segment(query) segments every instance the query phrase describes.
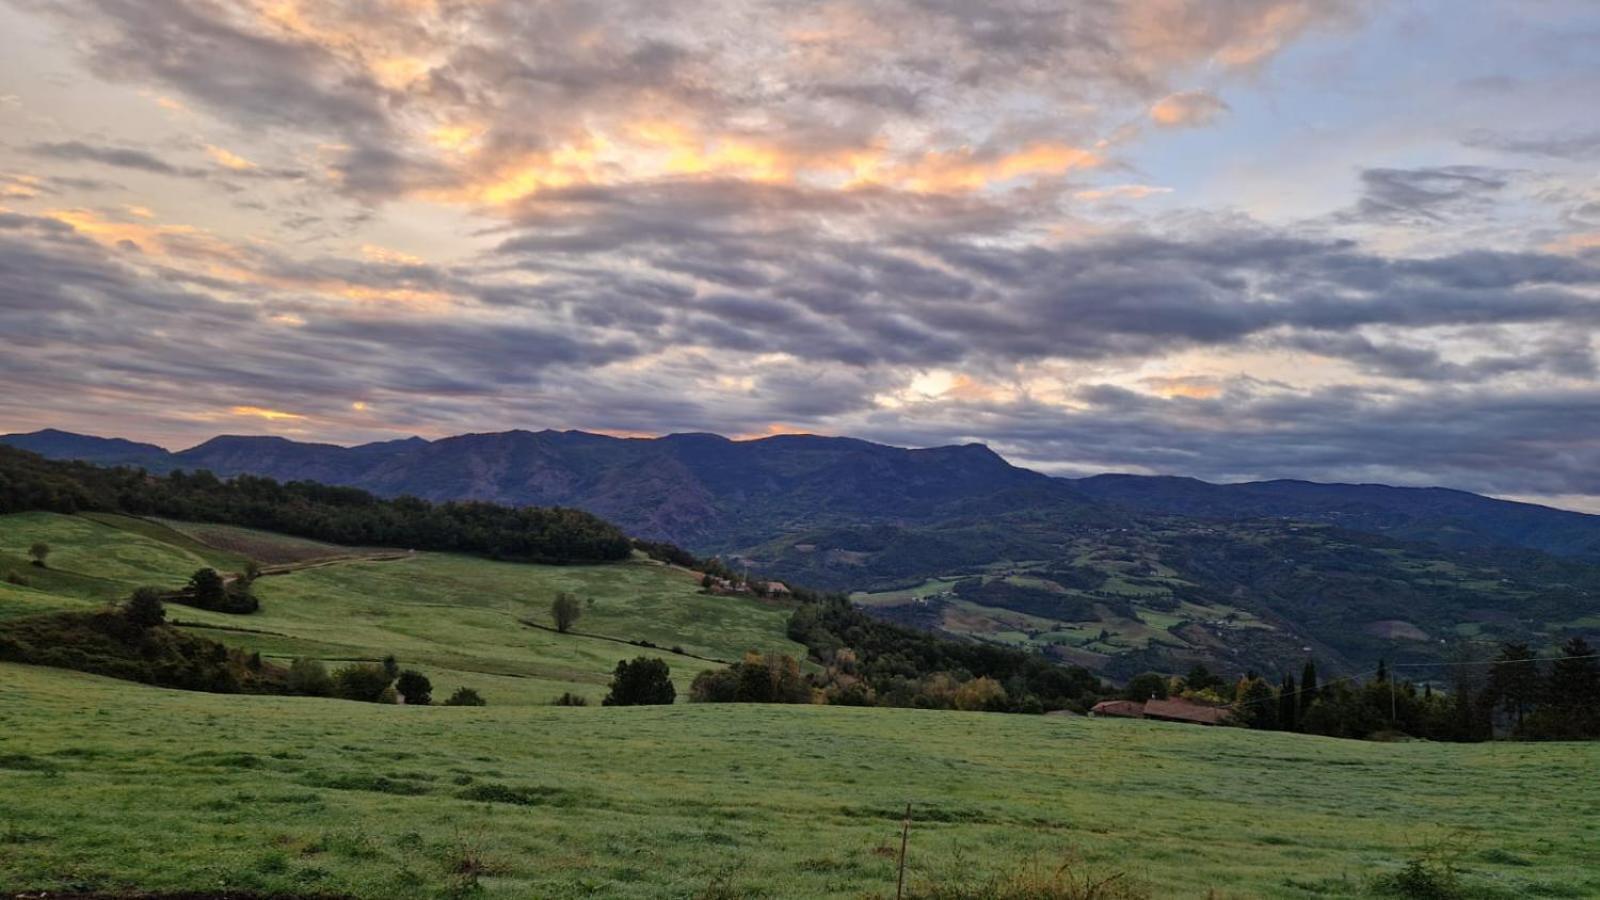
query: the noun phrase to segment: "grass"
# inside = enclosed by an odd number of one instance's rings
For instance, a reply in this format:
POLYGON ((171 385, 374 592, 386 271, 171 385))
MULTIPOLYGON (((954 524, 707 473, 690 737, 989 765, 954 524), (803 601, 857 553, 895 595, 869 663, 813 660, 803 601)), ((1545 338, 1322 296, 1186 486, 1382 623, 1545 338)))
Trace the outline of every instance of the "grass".
POLYGON ((269 892, 314 891, 395 898, 448 896, 470 879, 486 897, 891 897, 903 804, 913 802, 908 883, 921 896, 966 896, 938 885, 1000 883, 1026 867, 1075 860, 1099 874, 1121 872, 1156 897, 1346 897, 1378 876, 1399 872, 1443 833, 1463 833, 1474 846, 1460 877, 1504 896, 1591 896, 1600 891, 1599 745, 1476 745, 1378 744, 1141 722, 829 707, 685 706, 650 708, 405 708, 321 700, 182 693, 54 670, 0 664, 0 884, 20 889, 221 887, 269 892))
MULTIPOLYGON (((329 700, 185 693, 55 670, 0 663, 0 890, 202 890, 393 897, 891 897, 903 804, 914 803, 908 883, 911 897, 1062 896, 1060 867, 1129 885, 1129 896, 1332 897, 1406 883, 1445 835, 1468 844, 1458 878, 1479 897, 1600 895, 1600 745, 1477 745, 1379 744, 1141 722, 830 707, 707 706, 554 708, 546 704, 564 690, 598 701, 616 660, 647 652, 668 658, 681 687, 707 662, 607 641, 600 634, 725 659, 751 648, 800 651, 783 636, 787 609, 745 598, 703 596, 688 573, 643 561, 591 567, 530 567, 433 553, 386 560, 348 559, 258 580, 263 612, 237 617, 172 607, 198 633, 283 658, 304 653, 336 662, 391 653, 432 677, 438 698, 467 683, 488 697, 489 708, 392 707, 329 700), (577 636, 535 628, 559 590, 586 601, 577 636)), ((202 542, 211 532, 137 520, 27 514, 0 517, 0 567, 40 538, 55 546, 48 570, 27 569, 32 586, 0 585, 0 617, 95 606, 145 583, 178 584, 202 563, 228 568, 232 552, 202 542)), ((271 550, 275 535, 230 534, 231 546, 271 550)))
POLYGON ((432 679, 439 699, 459 685, 476 686, 493 705, 541 705, 568 691, 599 703, 617 661, 644 653, 667 658, 682 695, 697 672, 717 666, 703 658, 735 660, 748 650, 777 651, 803 657, 805 649, 785 636, 789 608, 751 598, 705 596, 691 573, 643 560, 608 565, 559 567, 494 562, 473 557, 423 553, 379 561, 357 557, 318 564, 336 552, 360 552, 247 529, 151 522, 123 517, 85 518, 42 513, 0 516, 0 553, 42 539, 54 547, 48 571, 25 566, 30 588, 0 583, 0 618, 92 606, 123 597, 142 584, 177 587, 198 567, 243 568, 239 558, 197 542, 221 533, 230 547, 246 546, 270 559, 298 556, 308 568, 260 578, 253 587, 263 606, 258 614, 239 616, 173 606, 168 614, 202 635, 282 661, 303 655, 327 660, 330 666, 392 654, 432 679), (550 624, 549 603, 562 590, 576 594, 585 605, 574 635, 560 635, 522 623, 550 624), (618 642, 650 642, 656 650, 618 642))

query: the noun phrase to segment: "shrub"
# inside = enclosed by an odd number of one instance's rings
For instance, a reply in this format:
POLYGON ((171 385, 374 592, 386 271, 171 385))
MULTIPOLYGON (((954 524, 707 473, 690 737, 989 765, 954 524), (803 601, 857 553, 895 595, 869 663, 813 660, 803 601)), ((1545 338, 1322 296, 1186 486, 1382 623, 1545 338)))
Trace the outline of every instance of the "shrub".
POLYGON ((35 542, 30 547, 28 553, 32 560, 32 564, 40 568, 45 568, 47 559, 50 554, 52 549, 48 543, 42 542, 35 542))
POLYGON ((26 576, 14 571, 9 571, 5 579, 7 583, 18 586, 27 587, 31 585, 31 581, 26 576))
POLYGON ((381 702, 385 691, 390 687, 392 677, 383 665, 357 663, 341 668, 333 676, 335 696, 345 699, 373 703, 381 702))
POLYGON ((690 702, 707 703, 720 703, 733 702, 737 700, 740 678, 734 667, 719 669, 707 670, 698 674, 691 683, 690 702))
POLYGON ((208 609, 223 605, 226 600, 225 582, 214 568, 202 568, 193 573, 187 586, 192 595, 196 606, 208 609))
POLYGON ((588 701, 586 697, 569 692, 565 692, 553 701, 553 705, 557 706, 572 707, 583 707, 588 705, 588 701))
POLYGON ((415 670, 406 670, 401 672, 395 685, 398 692, 404 699, 406 704, 423 706, 431 704, 432 700, 431 692, 432 688, 430 680, 421 673, 415 670))
POLYGON ((608 695, 603 701, 604 706, 655 705, 672 704, 676 698, 675 689, 670 679, 670 669, 663 659, 640 656, 631 661, 618 661, 608 695))
POLYGON ((141 630, 161 625, 165 618, 165 610, 158 590, 150 587, 142 587, 135 590, 123 606, 123 617, 133 626, 141 630))
POLYGON ((572 593, 562 592, 557 594, 551 605, 551 614, 559 633, 567 633, 577 621, 582 614, 583 608, 579 601, 572 593))
POLYGON ((953 702, 956 709, 967 711, 1006 711, 1008 699, 1004 688, 994 679, 987 677, 978 677, 964 683, 955 693, 953 702))
POLYGON ((452 706, 482 707, 488 705, 476 689, 464 686, 459 688, 445 701, 444 705, 452 706))
POLYGON ((330 696, 333 692, 333 681, 322 662, 316 659, 301 657, 294 660, 291 664, 287 680, 287 688, 292 693, 310 696, 330 696))

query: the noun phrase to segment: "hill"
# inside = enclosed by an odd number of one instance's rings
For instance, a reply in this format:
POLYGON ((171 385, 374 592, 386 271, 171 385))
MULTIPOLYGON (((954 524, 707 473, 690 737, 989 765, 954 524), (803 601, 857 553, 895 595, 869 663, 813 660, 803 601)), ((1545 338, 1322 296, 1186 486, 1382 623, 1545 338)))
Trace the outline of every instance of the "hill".
POLYGON ((981 444, 908 450, 847 438, 792 434, 741 442, 709 434, 679 434, 656 438, 618 438, 576 431, 515 431, 457 436, 430 442, 417 438, 346 447, 261 436, 222 436, 174 454, 148 444, 48 431, 0 436, 0 442, 59 459, 143 466, 154 471, 205 469, 226 476, 244 473, 359 487, 387 497, 410 495, 436 501, 481 500, 511 505, 572 506, 598 514, 638 537, 667 540, 700 552, 727 552, 752 547, 781 536, 834 525, 943 523, 992 510, 1040 510, 1062 520, 1078 517, 1105 522, 1136 514, 1231 520, 1275 518, 1315 521, 1453 548, 1514 546, 1600 562, 1600 517, 1446 489, 1280 481, 1220 485, 1166 476, 1104 475, 1076 480, 1053 478, 1012 465, 981 444))
POLYGON ((215 890, 370 898, 501 897, 893 897, 901 818, 912 803, 907 880, 909 898, 996 896, 992 878, 1027 874, 1046 881, 1064 861, 1102 879, 1120 873, 1131 897, 1352 897, 1417 860, 1422 878, 1438 878, 1443 859, 1458 869, 1464 897, 1592 896, 1600 891, 1600 866, 1589 813, 1600 800, 1600 744, 1492 745, 1380 744, 1134 721, 835 707, 698 705, 648 708, 393 707, 304 698, 238 697, 170 691, 61 671, 0 664, 0 809, 0 883, 14 889, 215 890))
POLYGON ((242 570, 247 556, 280 555, 300 562, 273 567, 252 586, 262 610, 246 617, 172 605, 167 615, 189 633, 211 638, 282 664, 301 656, 325 660, 330 667, 395 654, 405 666, 423 671, 442 692, 463 684, 475 687, 494 705, 542 704, 569 690, 598 703, 617 661, 646 653, 667 658, 684 693, 695 674, 753 649, 804 656, 805 650, 785 636, 789 608, 753 598, 706 596, 691 573, 642 559, 599 565, 539 566, 436 553, 375 553, 231 527, 152 521, 118 515, 73 516, 38 512, 0 516, 0 573, 18 575, 27 585, 0 582, 0 621, 61 610, 94 610, 141 587, 178 588, 198 568, 209 565, 227 573, 242 570), (574 593, 586 604, 576 635, 559 635, 524 622, 549 625, 551 600, 562 591, 574 593), (25 551, 36 540, 52 545, 48 569, 28 565, 25 551))
MULTIPOLYGON (((478 500, 518 506, 572 506, 600 515, 637 537, 668 540, 701 552, 724 552, 756 544, 793 530, 825 524, 934 522, 948 516, 953 508, 1005 494, 1062 511, 1090 505, 1065 482, 1011 465, 980 445, 910 450, 848 439, 794 434, 744 442, 706 434, 679 434, 656 439, 624 439, 573 431, 510 432, 459 436, 431 442, 416 439, 351 447, 299 443, 275 437, 223 436, 164 458, 160 468, 206 469, 224 477, 243 473, 359 487, 387 497, 407 495, 435 501, 478 500)), ((0 442, 41 445, 54 458, 90 457, 93 440, 37 442, 32 435, 10 436, 0 442)))
POLYGON ((350 448, 303 444, 276 438, 221 437, 168 458, 169 465, 312 476, 360 484, 382 496, 413 492, 429 498, 476 497, 511 503, 567 504, 607 516, 638 536, 671 538, 773 578, 821 588, 850 590, 875 614, 906 625, 1033 650, 1121 678, 1146 670, 1182 672, 1198 661, 1230 673, 1293 671, 1308 654, 1345 674, 1370 669, 1379 659, 1432 662, 1480 654, 1509 639, 1551 649, 1572 636, 1600 637, 1599 517, 1445 490, 1283 482, 1215 486, 1190 479, 1108 475, 1068 482, 1019 468, 979 445, 909 450, 842 438, 787 436, 740 442, 706 434, 633 439, 548 431, 471 435, 430 442, 415 439, 350 448))

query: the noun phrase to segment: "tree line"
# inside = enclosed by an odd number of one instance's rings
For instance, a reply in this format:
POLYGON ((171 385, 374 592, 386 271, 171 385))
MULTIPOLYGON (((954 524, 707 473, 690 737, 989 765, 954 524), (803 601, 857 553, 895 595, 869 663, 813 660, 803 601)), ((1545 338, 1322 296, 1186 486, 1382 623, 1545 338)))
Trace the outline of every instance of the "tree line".
POLYGON ((384 500, 362 490, 303 481, 281 482, 248 474, 222 479, 205 470, 156 476, 134 468, 106 468, 79 462, 50 460, 15 448, 0 446, 0 514, 37 510, 71 514, 90 510, 244 526, 350 546, 378 546, 468 553, 499 559, 552 564, 600 562, 627 559, 633 547, 619 528, 585 511, 567 508, 514 508, 483 502, 434 503, 409 496, 384 500))
POLYGON ((1580 636, 1565 641, 1558 656, 1542 660, 1526 642, 1504 643, 1497 657, 1488 661, 1459 661, 1449 664, 1450 679, 1437 691, 1432 684, 1401 680, 1383 663, 1369 680, 1344 679, 1318 685, 1314 663, 1307 662, 1298 682, 1293 675, 1282 675, 1276 685, 1250 674, 1234 687, 1235 719, 1247 727, 1352 738, 1399 734, 1431 740, 1466 742, 1490 740, 1498 736, 1527 740, 1600 740, 1600 661, 1592 645, 1580 636))

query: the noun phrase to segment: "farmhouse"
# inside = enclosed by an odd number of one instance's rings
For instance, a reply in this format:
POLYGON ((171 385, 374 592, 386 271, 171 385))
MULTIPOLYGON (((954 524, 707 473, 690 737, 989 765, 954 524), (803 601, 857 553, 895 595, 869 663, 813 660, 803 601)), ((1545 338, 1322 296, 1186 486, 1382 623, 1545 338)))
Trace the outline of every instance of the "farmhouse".
POLYGON ((1145 717, 1144 704, 1137 701, 1125 700, 1107 700, 1096 704, 1089 712, 1093 716, 1136 718, 1141 718, 1145 717))
POLYGON ((1109 700, 1098 703, 1091 709, 1090 715, 1100 717, 1143 718, 1171 722, 1206 725, 1220 725, 1226 721, 1231 712, 1228 708, 1209 706, 1182 699, 1159 700, 1154 698, 1145 703, 1129 700, 1109 700))
POLYGON ((1163 721, 1205 725, 1220 725, 1226 721, 1232 711, 1228 708, 1203 705, 1182 699, 1173 699, 1165 700, 1153 699, 1144 704, 1143 717, 1163 721))

